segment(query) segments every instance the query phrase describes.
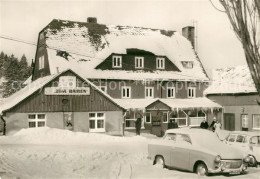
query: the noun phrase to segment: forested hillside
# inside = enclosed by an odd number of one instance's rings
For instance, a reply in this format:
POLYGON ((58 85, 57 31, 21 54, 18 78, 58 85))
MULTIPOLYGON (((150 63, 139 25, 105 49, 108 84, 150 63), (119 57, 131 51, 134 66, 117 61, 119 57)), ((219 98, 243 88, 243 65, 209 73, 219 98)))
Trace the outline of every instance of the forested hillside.
POLYGON ((31 76, 32 68, 32 64, 28 64, 26 56, 24 54, 18 61, 18 58, 13 55, 9 56, 3 52, 1 52, 0 57, 0 99, 1 97, 5 98, 11 95, 25 86, 23 83, 26 80, 31 76))

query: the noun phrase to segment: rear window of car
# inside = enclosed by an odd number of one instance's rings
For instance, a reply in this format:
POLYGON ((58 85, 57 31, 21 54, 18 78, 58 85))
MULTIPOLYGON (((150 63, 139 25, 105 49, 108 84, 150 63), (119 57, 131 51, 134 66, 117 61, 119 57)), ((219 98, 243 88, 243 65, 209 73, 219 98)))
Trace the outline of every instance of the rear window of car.
POLYGON ((229 142, 234 142, 236 137, 236 134, 231 134, 228 139, 229 142))
POLYGON ((184 134, 177 134, 177 136, 176 141, 182 143, 182 142, 187 143, 188 143, 192 144, 191 140, 189 136, 190 135, 184 134))
POLYGON ((176 134, 174 133, 170 133, 166 134, 164 138, 165 140, 169 140, 176 141, 176 134))

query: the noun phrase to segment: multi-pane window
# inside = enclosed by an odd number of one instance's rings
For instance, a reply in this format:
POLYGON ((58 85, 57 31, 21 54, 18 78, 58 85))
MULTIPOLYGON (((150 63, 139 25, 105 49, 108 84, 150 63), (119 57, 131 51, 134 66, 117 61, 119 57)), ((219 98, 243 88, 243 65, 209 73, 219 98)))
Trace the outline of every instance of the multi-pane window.
POLYGON ((105 114, 103 113, 89 113, 89 131, 92 132, 105 132, 105 114))
POLYGON ((43 55, 39 57, 39 70, 44 68, 44 55, 43 55))
POLYGON ((168 113, 167 112, 163 112, 163 123, 168 123, 168 113))
POLYGON ((145 122, 147 123, 151 123, 151 113, 147 112, 145 114, 145 122))
POLYGON ((188 98, 195 98, 196 96, 196 88, 194 87, 189 87, 188 90, 188 98))
POLYGON ((122 98, 131 98, 131 87, 123 86, 122 89, 122 98))
POLYGON ((167 87, 167 98, 175 98, 175 87, 167 87))
POLYGON ((107 86, 99 86, 100 89, 106 93, 107 93, 107 86))
POLYGON ((242 130, 248 130, 248 123, 249 119, 247 114, 242 114, 241 117, 242 126, 242 130))
POLYGON ((135 68, 141 69, 144 68, 144 57, 135 57, 135 68))
POLYGON ((122 66, 122 56, 113 56, 112 59, 112 67, 115 68, 121 68, 122 66))
POLYGON ((126 121, 125 127, 129 129, 130 128, 135 128, 135 119, 126 119, 125 123, 126 121))
POLYGON ((46 115, 44 114, 29 114, 28 117, 28 124, 29 128, 41 127, 45 127, 46 123, 46 115))
POLYGON ((260 114, 253 114, 253 129, 257 129, 260 130, 260 114))
POLYGON ((148 98, 153 98, 154 96, 154 88, 152 87, 145 87, 145 97, 148 98))
POLYGON ((191 61, 182 61, 182 64, 184 68, 191 69, 193 68, 193 62, 191 61))
POLYGON ((156 58, 156 68, 159 69, 165 69, 165 58, 156 58))

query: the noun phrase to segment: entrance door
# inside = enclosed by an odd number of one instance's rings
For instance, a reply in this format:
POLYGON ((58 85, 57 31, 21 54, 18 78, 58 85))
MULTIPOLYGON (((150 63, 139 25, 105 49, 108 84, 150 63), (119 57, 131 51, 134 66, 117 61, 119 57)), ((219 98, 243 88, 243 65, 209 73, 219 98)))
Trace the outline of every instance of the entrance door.
POLYGON ((224 113, 224 129, 227 130, 234 131, 235 129, 235 114, 233 113, 224 113))
POLYGON ((73 117, 73 113, 71 112, 64 112, 63 115, 64 124, 64 128, 68 130, 73 130, 74 122, 73 117))

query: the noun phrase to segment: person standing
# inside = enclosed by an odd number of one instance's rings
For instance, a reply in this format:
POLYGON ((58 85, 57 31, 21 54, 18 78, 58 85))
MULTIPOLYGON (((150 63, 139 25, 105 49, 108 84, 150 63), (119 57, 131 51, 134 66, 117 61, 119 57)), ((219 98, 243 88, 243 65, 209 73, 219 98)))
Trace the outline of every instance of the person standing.
POLYGON ((200 128, 204 129, 208 129, 209 126, 207 121, 205 119, 201 122, 200 127, 200 128))
POLYGON ((136 131, 136 135, 140 135, 140 132, 142 120, 140 116, 140 114, 137 118, 137 120, 135 122, 136 131))
POLYGON ((222 126, 221 123, 219 123, 218 119, 214 125, 215 131, 215 133, 218 135, 220 131, 222 126))
POLYGON ((173 121, 174 120, 170 120, 170 122, 168 124, 168 129, 173 129, 173 124, 174 126, 173 121))
POLYGON ((175 120, 174 118, 173 121, 173 128, 178 128, 178 125, 176 121, 175 120))
POLYGON ((215 129, 216 117, 214 117, 212 122, 210 126, 211 129, 212 127, 212 131, 215 132, 215 129))

